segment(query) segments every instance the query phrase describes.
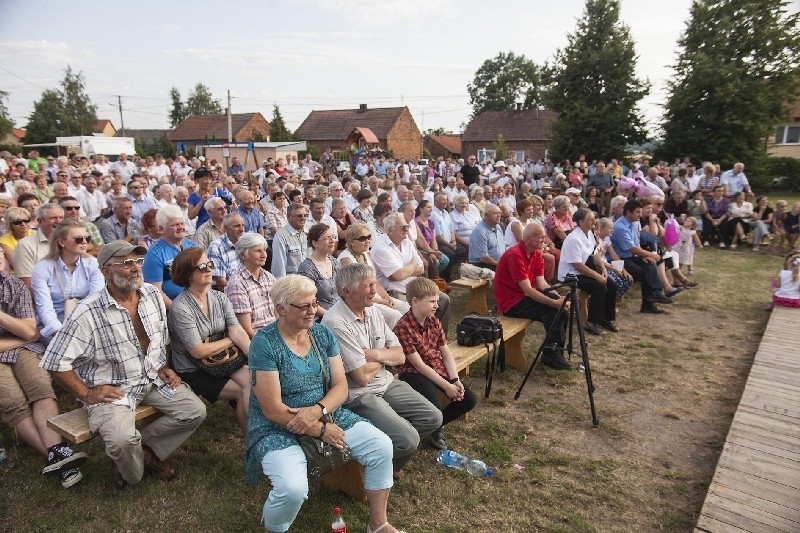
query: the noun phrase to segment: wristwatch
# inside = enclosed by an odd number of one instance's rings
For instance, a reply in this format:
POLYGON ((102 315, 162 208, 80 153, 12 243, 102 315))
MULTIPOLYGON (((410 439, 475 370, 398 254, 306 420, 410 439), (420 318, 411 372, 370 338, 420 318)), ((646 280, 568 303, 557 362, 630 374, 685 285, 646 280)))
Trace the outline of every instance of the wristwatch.
POLYGON ((316 405, 320 407, 322 410, 322 416, 323 418, 327 416, 328 414, 327 408, 320 402, 317 402, 316 405))

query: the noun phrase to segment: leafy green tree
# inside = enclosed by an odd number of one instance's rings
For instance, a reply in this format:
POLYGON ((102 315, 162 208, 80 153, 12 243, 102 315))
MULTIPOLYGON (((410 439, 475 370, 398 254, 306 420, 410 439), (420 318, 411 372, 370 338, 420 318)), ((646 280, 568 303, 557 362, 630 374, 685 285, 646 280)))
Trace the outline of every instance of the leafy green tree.
POLYGON ((65 129, 60 135, 91 135, 97 123, 97 107, 92 102, 85 89, 85 76, 80 72, 74 73, 68 64, 61 83, 61 97, 63 107, 68 119, 65 129))
POLYGON ((745 161, 749 168, 762 162, 766 152, 765 138, 774 133, 774 126, 788 117, 787 102, 793 102, 800 88, 800 13, 789 14, 787 8, 790 2, 770 0, 694 0, 684 34, 679 39, 680 52, 669 87, 670 95, 666 103, 663 127, 664 139, 660 155, 671 157, 689 156, 697 160, 712 160, 728 167, 738 161, 745 161))
POLYGON ((424 131, 424 135, 451 135, 453 131, 449 130, 448 130, 443 127, 438 127, 440 128, 429 128, 424 131))
POLYGON ((63 104, 61 92, 54 89, 47 89, 41 93, 40 99, 34 103, 34 107, 27 121, 25 143, 41 143, 54 142, 56 137, 66 135, 69 119, 63 104))
POLYGON ((545 80, 549 84, 544 98, 548 108, 558 113, 558 118, 551 124, 552 138, 550 148, 551 157, 558 159, 576 158, 583 152, 590 158, 606 159, 620 156, 627 145, 645 141, 645 123, 637 103, 649 93, 650 83, 636 78, 636 55, 629 28, 620 21, 620 0, 587 0, 584 12, 568 39, 568 46, 556 53, 552 63, 547 69, 545 80))
POLYGON ((9 111, 5 103, 8 98, 9 92, 0 90, 0 138, 3 138, 12 131, 14 124, 9 111))
POLYGON ((283 141, 293 141, 293 134, 286 126, 278 105, 274 104, 272 117, 270 121, 269 131, 270 133, 270 140, 274 142, 283 141))
POLYGON ((221 114, 223 111, 220 103, 213 96, 209 88, 202 83, 197 83, 193 91, 190 92, 185 106, 186 117, 193 115, 208 115, 221 114))
POLYGON ((171 108, 169 114, 169 119, 171 127, 175 128, 179 124, 184 121, 187 116, 186 111, 186 107, 182 101, 180 92, 174 85, 170 90, 170 94, 171 108))
POLYGON ((502 134, 498 134, 496 139, 493 145, 495 151, 495 155, 494 157, 495 161, 506 160, 509 154, 507 145, 504 138, 502 134))
POLYGON ((541 79, 539 67, 523 55, 516 55, 510 51, 506 53, 500 52, 496 57, 486 60, 476 72, 473 81, 467 86, 474 117, 487 110, 511 110, 515 108, 517 103, 521 101, 523 109, 533 109, 540 105, 540 91, 541 79))

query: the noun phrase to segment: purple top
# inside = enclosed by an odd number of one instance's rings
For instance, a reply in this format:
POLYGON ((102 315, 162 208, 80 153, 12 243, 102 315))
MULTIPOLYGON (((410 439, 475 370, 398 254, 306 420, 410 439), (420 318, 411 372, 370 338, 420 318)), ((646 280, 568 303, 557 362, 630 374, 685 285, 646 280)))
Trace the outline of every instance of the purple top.
POLYGON ((713 197, 706 199, 707 207, 707 212, 711 218, 717 219, 727 214, 729 210, 730 202, 727 198, 723 198, 717 202, 713 197))
POLYGON ((435 224, 433 220, 429 217, 426 227, 419 217, 415 217, 415 221, 420 231, 422 236, 427 243, 431 245, 435 237, 435 224))

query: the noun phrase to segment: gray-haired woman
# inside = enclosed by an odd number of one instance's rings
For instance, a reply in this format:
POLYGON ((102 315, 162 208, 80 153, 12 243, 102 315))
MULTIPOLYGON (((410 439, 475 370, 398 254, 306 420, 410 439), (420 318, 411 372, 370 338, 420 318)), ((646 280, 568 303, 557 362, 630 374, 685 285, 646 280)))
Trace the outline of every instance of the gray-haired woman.
POLYGON ((226 286, 224 291, 231 303, 239 323, 252 340, 258 330, 268 325, 276 319, 274 306, 270 294, 276 279, 272 274, 264 269, 267 257, 267 242, 264 237, 257 233, 250 232, 242 235, 235 245, 235 250, 239 260, 239 265, 226 286))

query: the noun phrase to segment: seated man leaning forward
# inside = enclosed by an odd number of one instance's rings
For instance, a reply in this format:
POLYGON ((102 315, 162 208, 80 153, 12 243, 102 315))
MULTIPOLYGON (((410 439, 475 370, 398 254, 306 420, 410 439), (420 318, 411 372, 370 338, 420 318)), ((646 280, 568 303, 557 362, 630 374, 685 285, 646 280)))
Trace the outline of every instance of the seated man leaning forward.
POLYGON ((165 305, 158 290, 143 282, 141 271, 145 248, 122 241, 113 241, 103 247, 97 258, 107 287, 81 301, 50 343, 40 364, 59 384, 78 398, 87 410, 90 429, 101 436, 111 461, 111 475, 115 488, 122 488, 140 481, 145 468, 159 479, 170 480, 176 476, 175 468, 165 459, 199 427, 206 415, 205 405, 166 363, 168 336, 165 305), (140 402, 161 410, 162 416, 139 431, 135 426, 135 411, 140 402))
POLYGON ((542 355, 542 363, 555 369, 564 370, 572 369, 570 363, 563 357, 564 325, 563 316, 559 311, 564 299, 553 293, 545 293, 548 285, 544 278, 544 262, 540 251, 545 237, 545 227, 535 224, 530 224, 524 228, 521 240, 505 252, 498 263, 494 283, 494 291, 498 312, 508 316, 529 319, 542 322, 547 333, 545 346, 542 355))
POLYGON ((391 438, 394 449, 393 468, 397 475, 417 448, 421 439, 427 438, 442 425, 442 413, 407 383, 394 378, 386 366, 402 365, 406 359, 398 339, 385 322, 383 314, 372 305, 377 283, 372 267, 358 262, 343 267, 336 279, 336 288, 340 298, 324 315, 322 323, 332 329, 340 345, 349 389, 346 407, 367 419, 391 438))
MULTIPOLYGON (((374 245, 371 251, 371 256, 379 281, 391 296, 406 301, 405 285, 415 277, 423 274, 424 270, 423 262, 416 250, 416 246, 408 236, 409 226, 402 213, 395 212, 389 214, 384 221, 385 234, 380 237, 374 245)), ((449 328, 450 302, 448 295, 440 292, 436 317, 441 321, 445 332, 449 328)))

